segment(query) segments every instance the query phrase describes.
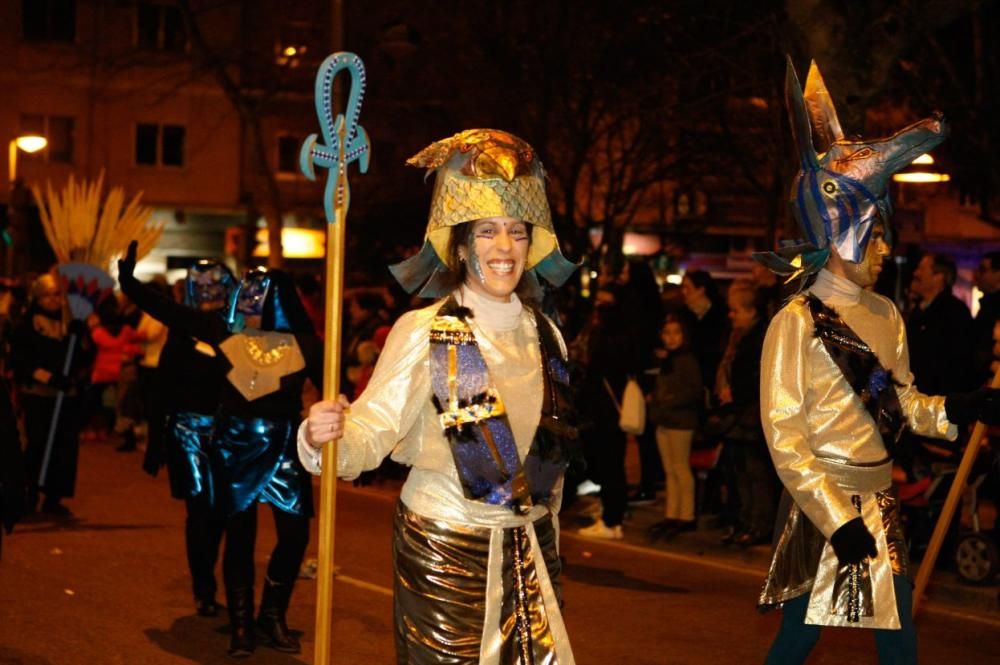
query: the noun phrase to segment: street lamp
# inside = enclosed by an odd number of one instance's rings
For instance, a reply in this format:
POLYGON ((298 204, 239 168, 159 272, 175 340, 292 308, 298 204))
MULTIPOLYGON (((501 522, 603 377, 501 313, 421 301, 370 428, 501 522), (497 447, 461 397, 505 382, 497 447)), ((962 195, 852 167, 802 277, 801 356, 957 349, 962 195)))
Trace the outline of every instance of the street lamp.
MULTIPOLYGON (((893 181, 902 183, 921 184, 949 182, 951 178, 949 174, 941 172, 936 172, 920 169, 909 169, 895 174, 891 177, 893 181)), ((914 160, 911 164, 923 166, 932 165, 936 162, 930 154, 925 153, 914 160)))
POLYGON ((16 180, 17 154, 18 148, 28 153, 35 153, 45 148, 47 144, 47 139, 39 135, 23 135, 17 137, 10 141, 9 146, 9 176, 11 183, 16 180))

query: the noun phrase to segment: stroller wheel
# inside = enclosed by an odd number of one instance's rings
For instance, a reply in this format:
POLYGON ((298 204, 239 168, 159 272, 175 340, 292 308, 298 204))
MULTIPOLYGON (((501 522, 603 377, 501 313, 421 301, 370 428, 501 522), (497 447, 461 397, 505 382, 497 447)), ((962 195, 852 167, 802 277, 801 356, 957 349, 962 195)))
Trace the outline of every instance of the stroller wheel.
POLYGON ((1000 568, 1000 552, 992 539, 980 533, 973 533, 961 538, 955 550, 955 560, 959 576, 965 581, 975 584, 988 584, 993 580, 1000 568))

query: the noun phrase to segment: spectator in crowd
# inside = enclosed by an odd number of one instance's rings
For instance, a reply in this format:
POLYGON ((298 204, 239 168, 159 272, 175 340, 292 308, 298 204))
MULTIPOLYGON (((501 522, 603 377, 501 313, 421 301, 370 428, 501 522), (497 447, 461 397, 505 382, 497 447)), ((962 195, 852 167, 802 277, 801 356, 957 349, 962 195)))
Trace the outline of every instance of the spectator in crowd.
POLYGON ((756 290, 761 310, 768 321, 772 318, 782 306, 783 298, 783 289, 777 275, 758 262, 754 262, 751 267, 751 278, 756 290))
POLYGON ((974 321, 975 371, 981 381, 988 380, 992 373, 989 368, 992 361, 993 332, 996 322, 1000 320, 1000 250, 984 255, 974 277, 976 287, 983 293, 979 302, 979 310, 974 321))
POLYGON ((681 286, 678 284, 667 282, 663 284, 660 296, 661 310, 664 314, 675 313, 684 310, 685 306, 681 286))
POLYGON ((100 411, 102 423, 98 435, 98 439, 107 439, 113 431, 122 432, 123 440, 120 449, 124 451, 134 450, 136 445, 135 433, 131 426, 124 428, 119 420, 120 406, 123 400, 122 370, 125 365, 132 367, 133 358, 142 353, 141 341, 135 329, 124 320, 119 301, 112 296, 103 300, 88 321, 96 351, 96 356, 91 375, 91 386, 88 412, 100 411))
POLYGON ((6 376, 8 372, 10 352, 10 343, 12 335, 24 313, 26 294, 23 285, 17 280, 5 278, 0 278, 0 375, 6 376))
POLYGON ((619 426, 618 404, 622 397, 629 375, 635 375, 639 368, 637 348, 631 329, 632 322, 618 295, 620 290, 616 284, 610 284, 595 294, 595 308, 590 328, 586 333, 585 372, 579 394, 580 410, 590 421, 581 432, 585 453, 588 461, 589 477, 600 486, 602 515, 594 524, 581 530, 582 536, 606 539, 623 539, 623 524, 627 505, 627 490, 624 464, 626 436, 619 426))
POLYGON ((696 524, 694 506, 695 485, 690 465, 691 442, 698 424, 700 408, 705 400, 700 368, 690 348, 690 338, 684 318, 670 313, 666 318, 661 334, 665 355, 661 361, 654 391, 649 400, 649 417, 655 428, 655 437, 666 478, 666 496, 664 518, 649 529, 651 539, 670 538, 680 532, 693 530, 696 524))
POLYGON ((386 323, 379 314, 384 305, 382 298, 376 293, 363 291, 355 294, 348 302, 348 322, 344 337, 345 343, 342 351, 343 357, 343 380, 345 391, 349 394, 353 393, 354 386, 346 369, 350 367, 359 365, 358 348, 360 344, 373 338, 376 329, 386 323))
POLYGON ((731 541, 742 546, 751 546, 769 542, 775 514, 775 498, 773 472, 760 421, 760 362, 767 322, 759 297, 751 281, 738 279, 731 285, 727 296, 730 319, 732 326, 725 354, 719 366, 716 388, 719 404, 731 409, 732 424, 724 435, 725 457, 738 496, 739 510, 731 541))
POLYGON ((350 379, 354 386, 355 391, 352 400, 357 400, 366 388, 391 327, 386 324, 376 329, 371 339, 363 341, 357 348, 357 355, 359 364, 348 369, 350 379))
MULTIPOLYGON (((637 378, 645 395, 651 394, 654 386, 653 376, 658 364, 655 354, 658 346, 662 319, 659 290, 652 270, 646 260, 626 260, 618 279, 623 310, 631 320, 630 327, 635 339, 639 373, 637 378)), ((646 427, 642 434, 636 436, 640 460, 640 487, 627 499, 630 505, 647 505, 655 500, 657 484, 664 480, 660 458, 653 427, 646 427)))
POLYGON ((911 290, 918 300, 907 322, 907 334, 910 352, 910 362, 917 389, 926 394, 948 394, 971 389, 976 384, 972 367, 972 320, 968 307, 951 293, 957 277, 956 264, 949 256, 935 253, 923 256, 912 276, 911 290))
POLYGON ((11 343, 11 363, 23 412, 27 444, 25 459, 28 478, 28 511, 36 510, 39 493, 44 494, 41 512, 63 517, 70 516, 71 512, 60 500, 74 496, 76 480, 82 396, 93 359, 93 346, 85 325, 71 320, 64 294, 57 278, 49 272, 34 281, 28 311, 14 332, 11 343), (63 369, 70 351, 72 356, 69 372, 64 374, 63 369), (55 427, 50 445, 50 428, 54 422, 55 427), (48 465, 41 474, 46 457, 48 465), (61 407, 56 416, 57 401, 61 407))
POLYGON ((714 391, 717 371, 722 355, 724 341, 727 337, 729 328, 724 304, 721 300, 715 281, 707 271, 693 270, 685 274, 681 284, 681 290, 685 305, 693 317, 691 325, 691 335, 692 350, 701 368, 704 385, 710 392, 714 391))
POLYGON ((27 482, 20 437, 18 429, 11 388, 5 376, 0 376, 0 558, 2 558, 2 537, 4 532, 10 533, 17 521, 27 512, 26 497, 27 482))
POLYGON ((318 335, 322 339, 325 329, 325 310, 324 287, 317 275, 303 272, 295 276, 295 283, 303 305, 318 335))

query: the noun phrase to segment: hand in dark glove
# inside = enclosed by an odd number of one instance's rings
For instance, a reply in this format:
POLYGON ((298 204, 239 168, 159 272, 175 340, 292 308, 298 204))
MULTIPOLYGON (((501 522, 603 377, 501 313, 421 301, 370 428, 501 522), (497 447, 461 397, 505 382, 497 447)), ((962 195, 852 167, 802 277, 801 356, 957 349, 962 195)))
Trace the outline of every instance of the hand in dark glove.
POLYGON ((867 557, 877 557, 876 541, 865 525, 861 516, 846 523, 837 529, 829 539, 839 561, 842 565, 859 563, 867 557))
POLYGON ((131 277, 133 276, 135 267, 137 262, 137 241, 133 240, 129 245, 125 256, 118 261, 119 276, 131 277))
POLYGON ((995 425, 1000 424, 1000 389, 990 388, 982 388, 968 393, 958 393, 947 396, 945 400, 945 407, 947 418, 951 423, 961 426, 973 423, 978 420, 988 425, 995 425))

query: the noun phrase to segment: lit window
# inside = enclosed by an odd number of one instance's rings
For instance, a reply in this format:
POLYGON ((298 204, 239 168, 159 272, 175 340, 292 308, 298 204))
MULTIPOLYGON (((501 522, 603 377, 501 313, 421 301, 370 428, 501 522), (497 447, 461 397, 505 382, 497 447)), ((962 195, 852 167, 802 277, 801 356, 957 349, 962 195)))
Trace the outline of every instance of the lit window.
POLYGON ((144 124, 136 124, 135 147, 135 161, 138 166, 158 166, 183 167, 185 163, 185 150, 186 128, 182 126, 170 125, 144 124))

